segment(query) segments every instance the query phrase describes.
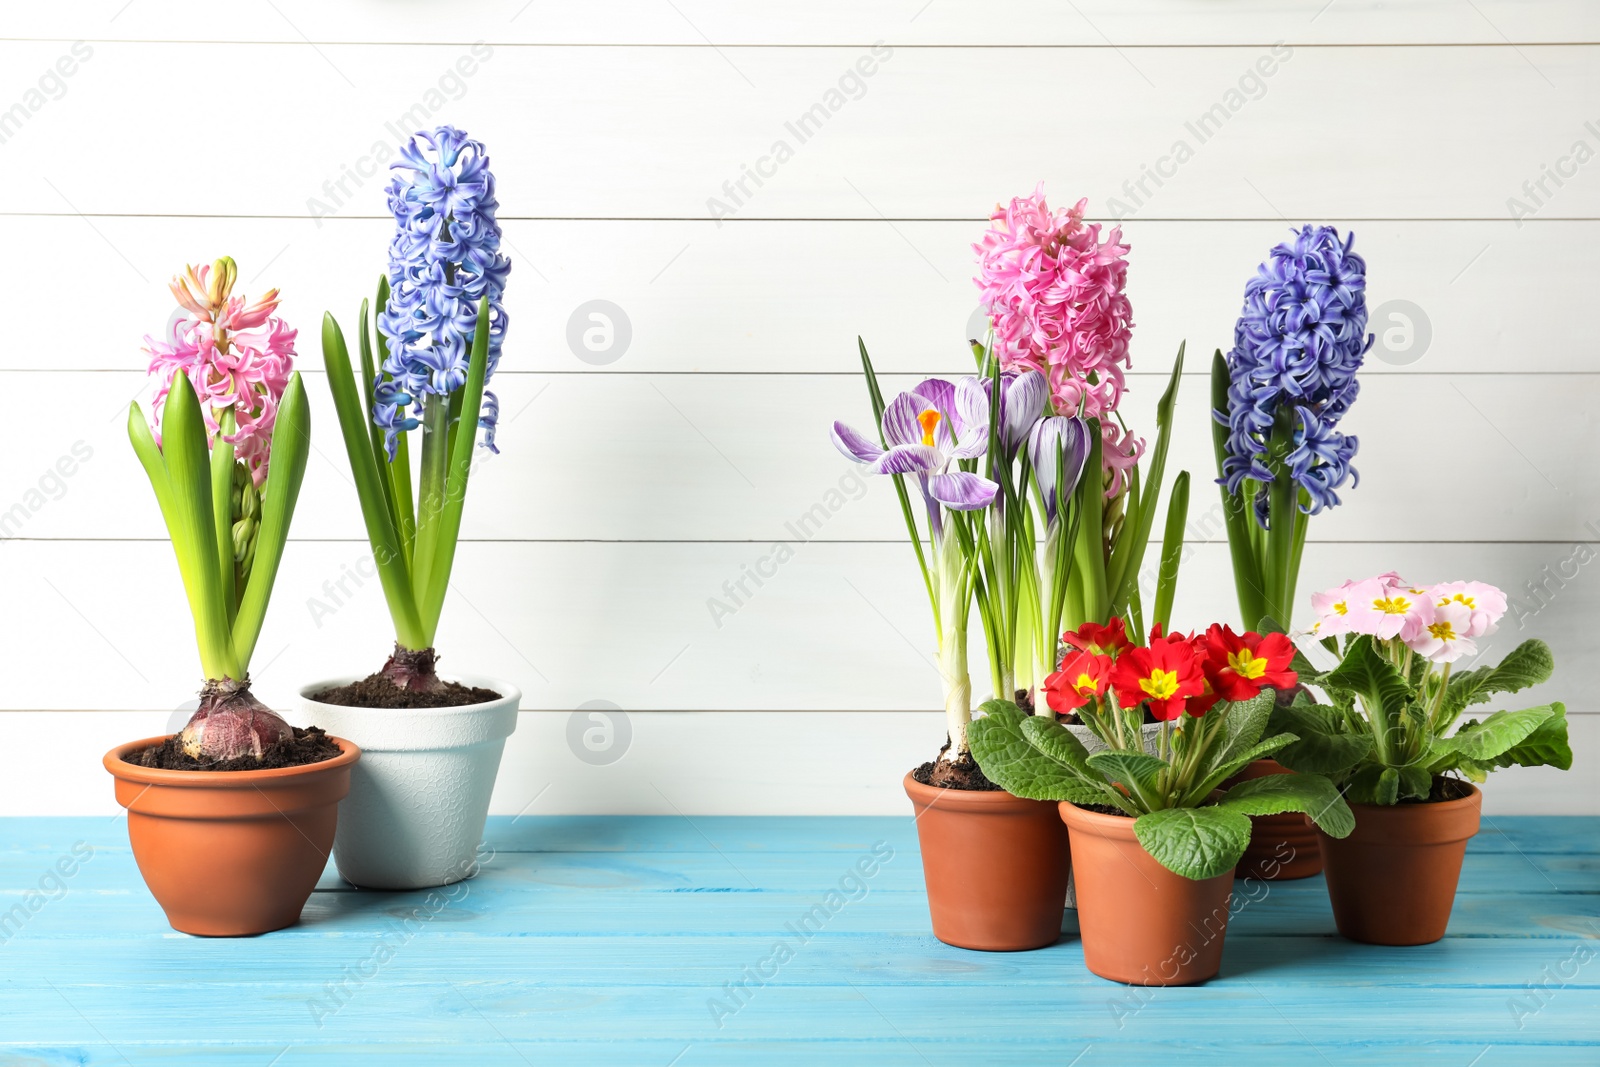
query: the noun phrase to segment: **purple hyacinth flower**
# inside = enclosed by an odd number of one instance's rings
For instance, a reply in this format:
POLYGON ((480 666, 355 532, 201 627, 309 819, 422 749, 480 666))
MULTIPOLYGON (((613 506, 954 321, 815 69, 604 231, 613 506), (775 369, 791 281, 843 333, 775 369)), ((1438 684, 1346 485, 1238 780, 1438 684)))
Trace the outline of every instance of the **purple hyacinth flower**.
MULTIPOLYGON (((389 299, 377 316, 377 326, 389 344, 382 370, 402 394, 420 415, 425 395, 448 396, 466 382, 480 299, 490 299, 486 384, 497 368, 507 322, 502 297, 511 262, 500 251, 501 233, 496 217, 495 182, 483 144, 450 126, 417 133, 402 149, 386 194, 397 227, 391 241, 388 271, 389 299)), ((384 429, 391 460, 395 453, 395 434, 417 424, 394 411, 392 401, 379 401, 375 391, 373 420, 384 429)), ((482 444, 492 449, 499 407, 486 392, 477 424, 486 431, 482 444)))
POLYGON ((1353 233, 1342 240, 1334 227, 1305 226, 1290 241, 1277 245, 1246 286, 1244 306, 1236 325, 1235 343, 1226 360, 1230 379, 1226 410, 1212 413, 1229 431, 1220 482, 1236 493, 1246 479, 1262 483, 1253 504, 1258 523, 1270 526, 1268 483, 1274 478, 1265 461, 1280 417, 1292 419, 1293 447, 1284 461, 1288 474, 1309 496, 1302 509, 1311 515, 1340 503, 1336 490, 1355 473, 1351 464, 1358 440, 1335 429, 1359 392, 1356 374, 1373 339, 1366 331, 1365 262, 1353 249, 1353 233))

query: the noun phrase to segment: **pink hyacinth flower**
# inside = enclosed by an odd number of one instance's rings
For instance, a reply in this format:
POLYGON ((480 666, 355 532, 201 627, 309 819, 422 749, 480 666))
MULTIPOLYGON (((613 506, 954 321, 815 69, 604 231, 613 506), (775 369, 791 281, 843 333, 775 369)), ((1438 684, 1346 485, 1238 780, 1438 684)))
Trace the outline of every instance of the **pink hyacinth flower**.
POLYGON ((991 217, 991 228, 975 248, 980 272, 975 279, 995 332, 994 348, 1005 370, 1037 370, 1048 378, 1054 413, 1101 419, 1104 429, 1103 460, 1112 474, 1109 495, 1121 492, 1126 472, 1141 452, 1144 442, 1109 425, 1126 387, 1124 373, 1130 364, 1131 306, 1125 294, 1128 247, 1114 226, 1102 241, 1100 224, 1083 224, 1086 199, 1066 210, 1050 210, 1040 183, 1031 197, 1014 198, 1008 207, 998 207, 991 217))
POLYGON ((166 341, 145 337, 150 373, 157 380, 151 408, 152 429, 159 444, 162 412, 175 373, 187 376, 200 402, 209 441, 214 442, 223 412, 233 410, 236 432, 223 438, 235 447, 235 458, 246 465, 258 489, 267 478, 271 439, 278 406, 293 370, 297 332, 273 314, 278 304, 278 291, 272 289, 253 304, 231 294, 235 271, 231 260, 219 260, 216 264, 191 268, 170 283, 175 297, 189 315, 175 325, 166 341))

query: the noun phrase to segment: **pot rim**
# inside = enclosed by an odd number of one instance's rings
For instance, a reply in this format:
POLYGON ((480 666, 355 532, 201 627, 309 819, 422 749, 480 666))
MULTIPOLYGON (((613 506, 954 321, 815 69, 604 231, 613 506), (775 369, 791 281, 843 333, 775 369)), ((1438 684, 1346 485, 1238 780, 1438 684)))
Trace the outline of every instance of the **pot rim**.
POLYGON ((1403 811, 1438 812, 1452 812, 1479 802, 1482 796, 1482 791, 1477 785, 1464 779, 1450 779, 1444 775, 1435 775, 1434 777, 1457 781, 1468 786, 1470 791, 1466 796, 1446 801, 1410 803, 1398 803, 1391 805, 1382 805, 1351 802, 1347 801, 1352 810, 1377 811, 1388 813, 1397 813, 1403 811))
POLYGON ((166 734, 130 742, 114 747, 103 756, 102 765, 116 778, 151 786, 215 789, 219 787, 254 788, 266 783, 280 784, 291 778, 334 771, 348 767, 359 759, 362 750, 351 741, 331 735, 326 735, 342 749, 340 755, 318 762, 292 767, 245 771, 174 770, 142 767, 126 761, 125 757, 128 753, 162 743, 177 734, 166 734))
POLYGON ((964 790, 926 785, 915 780, 912 772, 907 772, 903 780, 904 789, 914 802, 919 802, 930 808, 948 811, 982 811, 993 812, 999 809, 1014 809, 1053 802, 1018 797, 1002 789, 990 791, 964 790))
POLYGON ((466 686, 491 689, 501 693, 498 699, 471 704, 436 708, 383 708, 354 705, 334 705, 315 700, 310 694, 360 681, 368 675, 344 675, 298 687, 295 694, 307 707, 337 709, 338 713, 365 712, 439 718, 457 714, 468 714, 502 706, 509 700, 521 711, 522 692, 519 687, 492 677, 467 673, 440 672, 438 676, 442 681, 455 682, 466 686))
POLYGON ((1069 829, 1078 828, 1105 837, 1113 837, 1137 841, 1133 828, 1136 817, 1120 814, 1113 815, 1089 810, 1069 801, 1060 801, 1057 808, 1069 829), (1068 817, 1069 809, 1072 817, 1068 817))

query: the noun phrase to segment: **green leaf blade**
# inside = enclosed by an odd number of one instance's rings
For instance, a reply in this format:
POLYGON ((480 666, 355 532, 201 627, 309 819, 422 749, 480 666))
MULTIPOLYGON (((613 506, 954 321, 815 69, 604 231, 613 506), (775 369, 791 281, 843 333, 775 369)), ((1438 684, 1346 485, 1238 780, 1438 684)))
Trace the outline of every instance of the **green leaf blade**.
POLYGON ((1345 800, 1334 785, 1323 776, 1298 774, 1273 774, 1247 780, 1232 787, 1220 800, 1218 806, 1253 816, 1265 816, 1291 812, 1304 812, 1325 832, 1336 838, 1346 837, 1355 827, 1354 816, 1345 800))
POLYGON ((1030 719, 1011 701, 992 700, 982 705, 983 715, 973 719, 968 728, 969 747, 974 758, 988 778, 1015 796, 1036 800, 1063 801, 1085 804, 1102 803, 1106 799, 1101 791, 1086 781, 1068 764, 1054 759, 1028 742, 1022 728, 1030 719))
POLYGON ((1134 831, 1141 846, 1168 871, 1193 880, 1203 880, 1223 875, 1235 867, 1249 843, 1252 825, 1248 817, 1239 811, 1213 806, 1200 808, 1170 808, 1141 815, 1135 820, 1134 831))
POLYGON ((292 518, 308 462, 311 427, 309 405, 300 373, 294 372, 282 397, 272 436, 268 477, 264 486, 255 555, 234 625, 231 641, 241 670, 247 670, 262 627, 272 590, 285 548, 292 518))

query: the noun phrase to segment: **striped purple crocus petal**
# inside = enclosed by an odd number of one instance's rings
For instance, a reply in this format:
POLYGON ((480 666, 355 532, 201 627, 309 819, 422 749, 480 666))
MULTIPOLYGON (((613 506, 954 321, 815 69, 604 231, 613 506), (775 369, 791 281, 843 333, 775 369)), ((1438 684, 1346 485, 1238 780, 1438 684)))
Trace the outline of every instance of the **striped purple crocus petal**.
POLYGON ((1002 420, 1001 442, 1007 457, 1014 456, 1042 414, 1048 388, 1045 376, 1038 371, 1028 370, 1006 383, 1002 400, 1002 420))
POLYGON ((947 418, 951 418, 956 410, 955 395, 955 386, 950 382, 943 379, 931 378, 923 381, 913 388, 912 393, 926 399, 947 418))
POLYGON ((923 431, 918 419, 918 415, 934 406, 929 400, 913 391, 901 394, 888 404, 882 418, 883 437, 890 446, 921 444, 923 439, 923 431))
POLYGON ((839 421, 834 421, 830 435, 831 439, 838 450, 848 458, 861 463, 870 463, 883 455, 884 449, 851 427, 839 421))
POLYGON ((930 476, 927 480, 927 492, 933 498, 953 510, 977 510, 988 506, 993 500, 998 490, 997 484, 976 474, 963 471, 956 471, 930 476))
POLYGON ((869 472, 876 474, 891 474, 922 473, 937 470, 944 465, 945 459, 938 449, 920 444, 896 445, 884 453, 869 465, 869 472))
POLYGON ((964 459, 974 458, 986 452, 989 432, 989 395, 982 382, 974 376, 964 376, 957 382, 954 391, 956 430, 956 440, 950 452, 953 458, 964 459))
POLYGON ((1088 424, 1078 416, 1052 416, 1035 424, 1028 441, 1029 455, 1046 507, 1048 519, 1053 521, 1056 515, 1058 451, 1060 456, 1060 471, 1064 481, 1061 490, 1062 495, 1070 496, 1077 486, 1090 450, 1091 439, 1088 424))

